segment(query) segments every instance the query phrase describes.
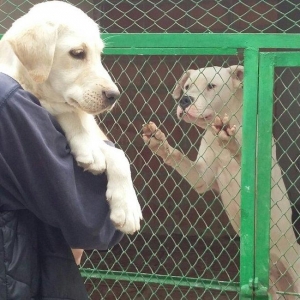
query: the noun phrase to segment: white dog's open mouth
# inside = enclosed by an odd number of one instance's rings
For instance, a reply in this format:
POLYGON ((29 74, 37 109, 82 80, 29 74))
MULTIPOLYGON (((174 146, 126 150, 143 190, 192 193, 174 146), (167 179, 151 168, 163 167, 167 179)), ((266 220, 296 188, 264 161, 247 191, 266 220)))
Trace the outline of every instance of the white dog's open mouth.
POLYGON ((186 122, 195 124, 200 126, 206 124, 206 123, 210 123, 213 119, 213 114, 208 114, 204 115, 194 116, 191 114, 185 111, 181 111, 178 115, 179 118, 184 120, 186 122))

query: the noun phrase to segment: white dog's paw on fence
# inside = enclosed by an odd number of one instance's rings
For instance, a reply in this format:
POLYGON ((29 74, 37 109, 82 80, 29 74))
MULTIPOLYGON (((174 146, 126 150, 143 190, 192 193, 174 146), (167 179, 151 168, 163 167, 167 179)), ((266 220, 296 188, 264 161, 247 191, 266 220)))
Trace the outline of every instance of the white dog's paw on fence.
POLYGON ((151 151, 163 158, 165 161, 168 156, 169 156, 170 152, 170 146, 167 141, 164 133, 157 127, 155 123, 151 122, 147 123, 149 124, 144 124, 142 128, 143 133, 142 137, 145 143, 147 144, 151 151))
POLYGON ((236 138, 235 138, 237 127, 236 129, 236 125, 231 126, 229 118, 227 114, 226 113, 222 119, 220 116, 216 116, 215 119, 214 123, 211 124, 214 133, 218 139, 219 145, 229 150, 234 156, 238 155, 239 157, 240 153, 240 146, 236 138))

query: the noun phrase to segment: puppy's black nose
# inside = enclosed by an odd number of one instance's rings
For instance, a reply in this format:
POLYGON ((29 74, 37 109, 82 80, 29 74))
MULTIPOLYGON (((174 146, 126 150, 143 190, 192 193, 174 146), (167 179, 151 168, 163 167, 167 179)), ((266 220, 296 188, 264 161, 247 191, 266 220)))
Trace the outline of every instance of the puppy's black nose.
POLYGON ((103 90, 103 95, 107 100, 108 101, 112 104, 120 97, 120 92, 117 90, 105 90, 104 92, 103 90))
POLYGON ((188 96, 183 96, 179 102, 179 106, 184 110, 189 106, 191 105, 193 101, 191 100, 193 99, 188 96))

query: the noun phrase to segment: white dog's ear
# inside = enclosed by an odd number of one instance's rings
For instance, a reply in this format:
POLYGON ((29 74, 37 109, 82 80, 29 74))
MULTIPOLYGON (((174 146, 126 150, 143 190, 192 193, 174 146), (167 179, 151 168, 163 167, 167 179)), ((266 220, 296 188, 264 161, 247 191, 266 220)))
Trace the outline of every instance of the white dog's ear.
POLYGON ((233 86, 236 88, 242 88, 243 86, 244 71, 244 67, 240 65, 233 65, 228 68, 228 69, 233 81, 233 86))
POLYGON ((191 72, 195 70, 191 69, 190 69, 183 74, 181 78, 176 85, 174 90, 172 94, 172 97, 176 100, 180 98, 182 91, 186 82, 190 76, 191 72))
POLYGON ((30 76, 35 82, 40 83, 44 82, 48 78, 52 65, 56 45, 58 26, 46 21, 36 22, 36 23, 29 19, 32 16, 24 16, 15 22, 9 31, 4 35, 4 39, 10 43, 15 54, 27 70, 30 76))

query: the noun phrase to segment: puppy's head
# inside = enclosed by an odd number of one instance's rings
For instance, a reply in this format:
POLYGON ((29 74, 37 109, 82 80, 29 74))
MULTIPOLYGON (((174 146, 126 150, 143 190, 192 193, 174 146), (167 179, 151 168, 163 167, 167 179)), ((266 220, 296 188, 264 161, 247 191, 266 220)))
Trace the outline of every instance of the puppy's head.
POLYGON ((214 66, 197 70, 191 69, 184 73, 175 88, 172 95, 174 99, 178 101, 177 114, 178 117, 189 123, 194 123, 203 128, 205 128, 207 124, 212 122, 216 114, 221 114, 223 110, 225 110, 233 104, 230 104, 236 100, 234 95, 237 90, 242 88, 242 83, 244 71, 243 66, 232 66, 228 68, 223 68, 214 66))
POLYGON ((101 54, 105 45, 100 37, 98 25, 78 8, 64 2, 56 1, 51 1, 37 4, 25 15, 16 21, 4 36, 3 39, 9 42, 15 54, 24 67, 27 75, 32 80, 32 84, 39 98, 44 101, 65 103, 74 109, 80 109, 92 114, 97 114, 112 107, 120 94, 118 89, 101 63, 101 54))

